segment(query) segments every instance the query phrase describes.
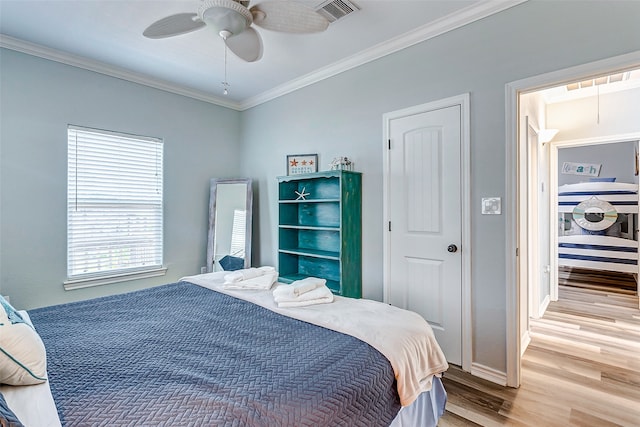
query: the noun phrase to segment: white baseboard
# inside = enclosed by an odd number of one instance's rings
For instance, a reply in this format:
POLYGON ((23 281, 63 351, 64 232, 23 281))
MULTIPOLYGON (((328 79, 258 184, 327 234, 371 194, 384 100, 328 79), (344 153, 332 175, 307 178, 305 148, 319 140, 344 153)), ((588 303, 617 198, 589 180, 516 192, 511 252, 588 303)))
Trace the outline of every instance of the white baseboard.
POLYGON ((471 370, 471 374, 478 377, 500 385, 506 386, 507 382, 507 373, 476 363, 472 363, 471 370))
POLYGON ((543 301, 540 303, 539 308, 538 318, 542 318, 548 307, 551 301, 549 295, 546 295, 543 301))
POLYGON ((521 358, 531 341, 531 337, 529 331, 525 331, 522 337, 521 338, 521 358))

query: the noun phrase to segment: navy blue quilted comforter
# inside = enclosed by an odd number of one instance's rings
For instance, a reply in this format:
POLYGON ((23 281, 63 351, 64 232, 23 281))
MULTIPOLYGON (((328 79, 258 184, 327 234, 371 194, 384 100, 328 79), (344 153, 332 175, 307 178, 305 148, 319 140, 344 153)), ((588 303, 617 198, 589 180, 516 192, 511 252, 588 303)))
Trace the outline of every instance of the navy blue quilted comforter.
POLYGON ((185 282, 181 282, 135 292, 32 310, 28 313, 47 348, 50 385, 63 426, 389 426, 400 407, 393 372, 389 361, 376 350, 358 339, 277 314, 256 305, 185 282))

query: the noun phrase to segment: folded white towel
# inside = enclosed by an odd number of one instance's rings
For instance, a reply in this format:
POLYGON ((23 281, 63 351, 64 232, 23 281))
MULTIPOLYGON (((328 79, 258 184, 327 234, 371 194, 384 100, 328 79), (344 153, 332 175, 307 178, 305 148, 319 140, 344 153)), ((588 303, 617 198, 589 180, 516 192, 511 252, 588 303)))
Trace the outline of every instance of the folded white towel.
POLYGON ((307 278, 295 281, 288 285, 277 287, 273 292, 275 298, 294 298, 304 294, 326 284, 326 280, 324 279, 313 277, 307 277, 307 278))
POLYGON ((326 285, 322 284, 314 289, 297 296, 289 295, 288 294, 282 295, 280 289, 284 286, 291 286, 289 285, 280 285, 274 292, 274 299, 278 306, 279 307, 296 307, 312 305, 314 304, 329 303, 333 301, 333 295, 330 289, 326 285))
POLYGON ((308 298, 302 298, 300 297, 294 300, 278 302, 278 307, 282 308, 299 307, 309 306, 312 305, 329 303, 333 302, 333 295, 329 289, 325 285, 307 293, 302 296, 308 296, 308 298))
POLYGON ((270 271, 272 272, 267 272, 262 275, 250 279, 237 282, 226 282, 221 286, 225 289, 252 289, 267 290, 271 289, 272 285, 276 282, 279 274, 277 271, 270 271))
POLYGON ((255 278, 263 275, 268 272, 274 272, 276 268, 268 266, 264 266, 262 267, 237 270, 227 274, 224 277, 226 283, 232 283, 239 282, 255 278))

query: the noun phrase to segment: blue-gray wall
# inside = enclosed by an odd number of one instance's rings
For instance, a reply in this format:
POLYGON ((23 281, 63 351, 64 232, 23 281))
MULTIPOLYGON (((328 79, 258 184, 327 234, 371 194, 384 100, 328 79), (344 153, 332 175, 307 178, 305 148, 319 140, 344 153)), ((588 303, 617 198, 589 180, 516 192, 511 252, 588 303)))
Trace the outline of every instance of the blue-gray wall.
POLYGON ((0 267, 0 289, 18 308, 31 308, 127 291, 169 282, 186 275, 197 274, 205 264, 208 209, 209 179, 213 177, 233 177, 239 172, 240 113, 214 105, 2 48, 0 52, 0 267), (163 138, 164 142, 164 258, 168 270, 166 276, 64 292, 62 283, 66 278, 66 206, 67 128, 69 124, 163 138))
POLYGON ((272 264, 277 261, 277 190, 275 176, 284 174, 285 154, 318 153, 321 169, 328 169, 328 164, 334 156, 345 155, 355 160, 355 169, 363 173, 363 293, 366 298, 381 299, 383 274, 383 142, 382 113, 469 92, 471 97, 472 293, 473 362, 501 371, 506 372, 506 321, 505 276, 506 266, 505 243, 507 239, 505 216, 480 215, 481 198, 489 196, 505 197, 505 85, 510 82, 569 67, 631 52, 640 49, 640 2, 578 2, 542 1, 529 1, 500 13, 315 84, 244 112, 242 129, 243 171, 257 181, 259 189, 257 226, 260 231, 259 247, 254 249, 263 263, 272 264))
POLYGON ((608 144, 602 144, 578 147, 562 148, 558 149, 558 185, 571 184, 582 182, 587 182, 591 177, 585 176, 566 174, 561 173, 563 162, 597 164, 601 165, 600 173, 598 178, 616 178, 616 182, 631 183, 637 183, 637 177, 635 173, 636 141, 628 142, 608 144))
POLYGON ((573 2, 531 1, 240 113, 230 111, 92 73, 6 51, 1 56, 2 123, 1 144, 1 290, 19 305, 31 307, 167 282, 186 274, 193 274, 204 264, 208 178, 215 176, 239 175, 254 178, 254 264, 277 264, 277 207, 276 176, 285 174, 285 155, 318 152, 321 169, 327 169, 332 158, 343 154, 354 160, 356 170, 363 172, 363 261, 364 297, 382 298, 383 227, 382 206, 382 114, 388 112, 467 92, 471 93, 472 293, 473 362, 502 372, 506 371, 505 216, 480 216, 481 197, 505 195, 505 84, 519 79, 640 50, 640 2, 573 2), (65 127, 67 123, 165 137, 165 259, 170 271, 166 278, 67 292, 61 291, 65 273, 65 127), (79 100, 82 95, 93 95, 104 101, 89 103, 79 100))

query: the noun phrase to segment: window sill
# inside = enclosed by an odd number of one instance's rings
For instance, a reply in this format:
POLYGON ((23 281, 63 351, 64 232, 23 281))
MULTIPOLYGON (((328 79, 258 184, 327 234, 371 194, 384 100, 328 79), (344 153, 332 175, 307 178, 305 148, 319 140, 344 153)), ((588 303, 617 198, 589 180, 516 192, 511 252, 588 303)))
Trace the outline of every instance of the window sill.
POLYGON ((134 272, 130 272, 110 275, 95 276, 73 279, 69 279, 63 282, 64 290, 72 290, 103 285, 116 283, 133 280, 162 276, 166 274, 167 268, 165 267, 159 267, 147 270, 138 270, 134 272))

